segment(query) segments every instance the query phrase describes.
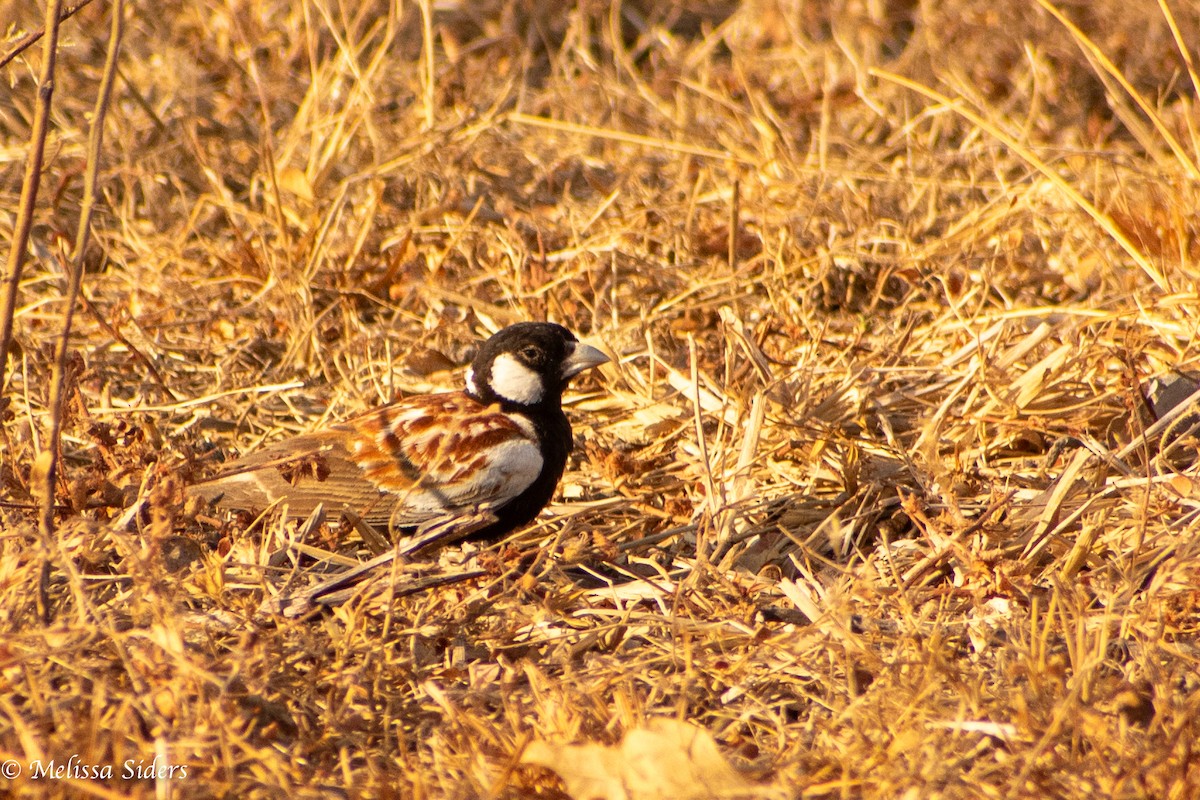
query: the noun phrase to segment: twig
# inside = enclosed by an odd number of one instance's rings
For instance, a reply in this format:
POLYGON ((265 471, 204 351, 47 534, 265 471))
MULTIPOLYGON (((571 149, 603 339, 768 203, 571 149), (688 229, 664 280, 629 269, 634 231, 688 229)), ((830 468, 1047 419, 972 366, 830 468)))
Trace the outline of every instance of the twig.
MULTIPOLYGON (((79 296, 84 266, 84 255, 89 239, 92 214, 95 205, 96 185, 103 144, 103 129, 115 79, 123 28, 123 0, 115 0, 112 10, 112 25, 103 75, 95 105, 89 138, 87 161, 78 227, 68 278, 61 333, 56 348, 52 369, 49 398, 50 417, 48 434, 45 444, 45 468, 39 523, 40 531, 45 542, 50 543, 54 534, 55 488, 57 474, 71 331, 76 303, 79 296)), ((82 603, 77 605, 80 615, 85 613, 82 603)), ((76 579, 71 585, 76 587, 80 584, 76 579)), ((69 564, 70 559, 64 558, 62 563, 69 564)))
MULTIPOLYGON (((46 12, 46 36, 42 72, 40 76, 28 157, 16 223, 7 262, 3 296, 0 307, 0 391, 3 387, 9 349, 11 342, 19 282, 34 217, 51 105, 58 36, 58 22, 61 0, 50 0, 46 12)), ((51 552, 49 535, 41 537, 41 568, 37 601, 39 616, 48 625, 53 615, 49 597, 51 552)), ((50 486, 47 496, 39 499, 43 506, 53 508, 53 463, 46 451, 36 458, 31 470, 31 485, 37 490, 39 477, 45 475, 47 479, 43 486, 50 486)))
POLYGON ((30 147, 17 215, 7 260, 3 285, 4 291, 0 303, 0 390, 4 387, 8 353, 11 343, 19 283, 33 223, 48 128, 56 60, 61 0, 50 0, 46 12, 46 37, 42 67, 30 140, 30 147))
MULTIPOLYGON (((49 26, 45 28, 30 32, 21 37, 9 51, 0 58, 0 68, 4 67, 19 55, 42 38, 49 26)), ((82 0, 58 14, 57 23, 61 23, 90 4, 93 0, 82 0)))

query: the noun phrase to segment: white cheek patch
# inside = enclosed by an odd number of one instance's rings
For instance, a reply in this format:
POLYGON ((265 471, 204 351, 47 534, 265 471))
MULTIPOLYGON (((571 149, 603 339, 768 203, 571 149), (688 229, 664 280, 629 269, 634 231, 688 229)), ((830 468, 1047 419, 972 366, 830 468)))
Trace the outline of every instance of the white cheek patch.
POLYGON ((491 388, 499 396, 507 400, 524 405, 532 405, 540 402, 544 395, 544 385, 541 377, 508 353, 502 353, 493 362, 491 369, 491 388))

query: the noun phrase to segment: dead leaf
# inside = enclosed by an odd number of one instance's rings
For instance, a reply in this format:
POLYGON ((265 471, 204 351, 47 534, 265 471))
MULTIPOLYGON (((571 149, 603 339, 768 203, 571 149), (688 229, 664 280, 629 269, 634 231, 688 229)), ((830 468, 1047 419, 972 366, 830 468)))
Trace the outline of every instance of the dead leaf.
POLYGON ((303 200, 311 202, 315 199, 315 192, 306 174, 303 170, 293 167, 285 167, 277 172, 277 180, 280 189, 290 193, 303 200))
POLYGON ((539 741, 532 743, 524 752, 521 762, 549 768, 561 778, 573 800, 658 800, 663 797, 681 800, 705 800, 709 798, 745 798, 782 797, 783 793, 776 787, 754 783, 729 764, 707 731, 691 724, 666 718, 651 720, 646 727, 629 731, 620 745, 608 746, 592 743, 579 745, 561 744, 539 741))

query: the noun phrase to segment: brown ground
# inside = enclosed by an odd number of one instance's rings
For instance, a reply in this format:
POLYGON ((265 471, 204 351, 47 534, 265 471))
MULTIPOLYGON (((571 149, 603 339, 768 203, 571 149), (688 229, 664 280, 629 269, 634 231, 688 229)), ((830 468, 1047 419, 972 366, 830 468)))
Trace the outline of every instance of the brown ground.
MULTIPOLYGON (((30 468, 45 437, 50 354, 65 311, 60 294, 83 193, 87 132, 104 60, 111 7, 97 1, 63 24, 46 161, 5 381, 0 450, 0 757, 23 768, 0 792, 199 797, 582 797, 565 744, 611 744, 663 717, 692 722, 753 785, 744 795, 849 798, 1187 798, 1199 796, 1200 473, 1192 438, 1157 429, 1145 399, 1154 378, 1199 368, 1200 136, 1195 65, 1200 16, 1189 4, 1109 0, 1065 6, 1067 25, 1037 3, 582 2, 577 8, 531 0, 439 3, 423 27, 420 3, 168 1, 131 4, 106 133, 64 425, 56 534, 39 535, 30 468), (408 393, 458 387, 469 343, 514 320, 557 320, 620 357, 569 396, 578 445, 558 502, 538 526, 483 554, 446 553, 437 570, 485 569, 485 576, 396 598, 414 576, 391 572, 343 606, 298 620, 273 619, 258 606, 323 549, 366 559, 363 540, 330 524, 267 565, 288 531, 193 517, 180 488, 230 455, 408 393), (31 763, 114 765, 114 778, 34 779, 31 763), (611 562, 655 575, 608 590, 582 576, 611 562), (124 763, 149 764, 188 768, 156 783, 120 778, 124 763)), ((0 109, 0 233, 11 240, 42 57, 39 43, 4 67, 0 109)), ((626 775, 627 797, 717 795, 717 778, 683 775, 665 754, 655 762, 680 782, 671 791, 626 775)), ((40 26, 40 3, 2 0, 11 38, 40 26)))

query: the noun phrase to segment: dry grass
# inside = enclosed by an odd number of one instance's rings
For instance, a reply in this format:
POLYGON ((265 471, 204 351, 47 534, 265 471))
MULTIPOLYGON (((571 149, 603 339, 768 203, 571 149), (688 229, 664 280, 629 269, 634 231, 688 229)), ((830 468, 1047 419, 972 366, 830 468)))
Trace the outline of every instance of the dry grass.
MULTIPOLYGON (((27 768, 8 788, 31 795, 566 797, 567 786, 549 770, 520 762, 530 743, 614 743, 655 716, 685 719, 710 732, 734 765, 790 796, 848 798, 1187 798, 1199 795, 1200 474, 1190 439, 1164 437, 1142 399, 1152 378, 1200 368, 1200 181, 1195 69, 1176 42, 1200 42, 1200 17, 1183 3, 1105 1, 1066 8, 1075 31, 1037 4, 720 2, 682 4, 439 3, 424 25, 420 3, 168 2, 132 5, 111 106, 67 397, 55 537, 39 537, 30 470, 45 434, 49 368, 81 195, 89 119, 104 59, 108 6, 96 2, 63 24, 47 158, 5 385, 0 467, 0 755, 27 768), (504 323, 542 317, 562 322, 620 357, 570 396, 578 446, 560 500, 541 524, 493 551, 467 555, 484 577, 397 597, 418 567, 403 567, 338 608, 299 620, 268 618, 258 606, 320 549, 367 559, 364 542, 328 527, 287 550, 289 531, 193 519, 179 488, 228 454, 407 393, 456 387, 468 344, 504 323), (186 764, 186 780, 31 780, 30 761, 90 764, 186 764), (648 576, 608 588, 585 576, 611 562, 648 576)), ((34 47, 5 67, 0 113, 0 231, 11 238, 41 58, 34 47)), ((41 24, 37 4, 3 0, 12 40, 41 24)), ((420 572, 470 568, 454 550, 420 572)))

